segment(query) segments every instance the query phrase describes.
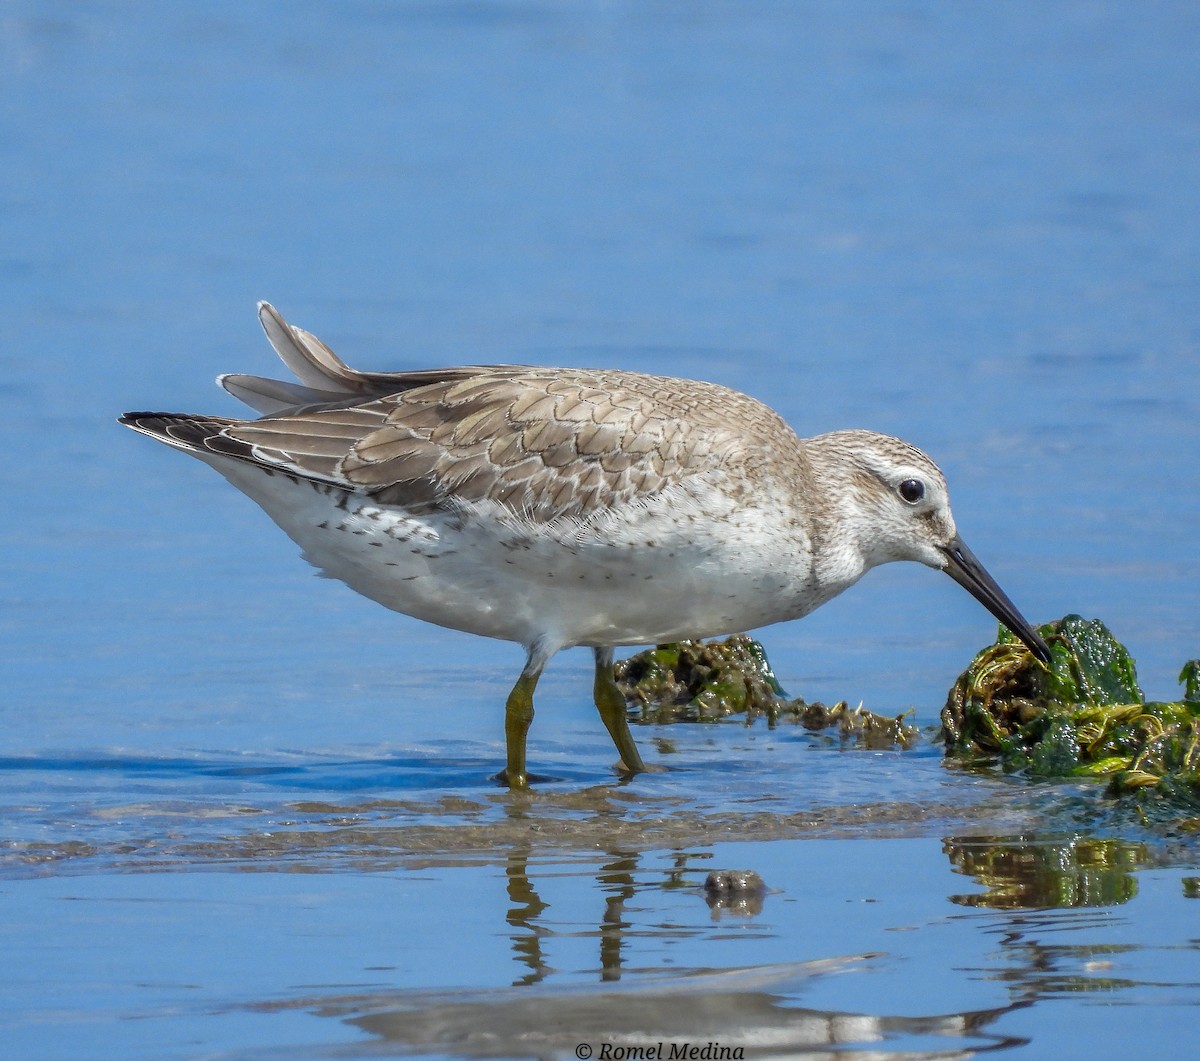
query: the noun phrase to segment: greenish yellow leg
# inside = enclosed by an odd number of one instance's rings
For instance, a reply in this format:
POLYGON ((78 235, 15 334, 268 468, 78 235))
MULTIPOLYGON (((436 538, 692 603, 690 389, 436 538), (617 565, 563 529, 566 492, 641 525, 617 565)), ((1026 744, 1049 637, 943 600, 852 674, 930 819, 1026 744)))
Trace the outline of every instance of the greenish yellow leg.
POLYGON ((616 684, 613 675, 612 649, 595 648, 595 662, 594 699, 601 718, 620 755, 620 762, 616 765, 619 771, 630 774, 642 773, 647 770, 630 732, 626 715, 627 706, 625 699, 616 684))
POLYGON ((518 679, 506 701, 505 727, 507 758, 506 768, 499 778, 512 789, 523 789, 528 787, 526 767, 526 737, 534 715, 533 694, 542 669, 530 670, 528 666, 518 679))

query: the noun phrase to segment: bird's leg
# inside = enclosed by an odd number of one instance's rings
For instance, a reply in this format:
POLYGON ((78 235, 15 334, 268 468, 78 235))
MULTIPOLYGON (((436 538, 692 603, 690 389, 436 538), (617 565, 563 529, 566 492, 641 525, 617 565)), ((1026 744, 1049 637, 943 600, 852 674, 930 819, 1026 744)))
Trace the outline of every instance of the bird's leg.
POLYGON ((506 701, 505 728, 507 757, 505 770, 497 778, 513 789, 523 789, 528 787, 526 768, 526 736, 534 716, 533 695, 540 673, 540 668, 536 671, 523 670, 506 701))
POLYGON ((625 698, 616 684, 613 674, 613 653, 611 648, 596 647, 594 651, 595 661, 594 700, 600 715, 620 755, 620 760, 616 767, 621 773, 632 774, 645 772, 646 768, 630 732, 626 715, 627 707, 625 698))
POLYGON ((525 666, 506 700, 505 726, 506 744, 506 768, 496 778, 512 789, 528 789, 528 778, 526 768, 526 737, 534 715, 533 695, 544 668, 554 650, 540 643, 536 643, 528 648, 525 666))

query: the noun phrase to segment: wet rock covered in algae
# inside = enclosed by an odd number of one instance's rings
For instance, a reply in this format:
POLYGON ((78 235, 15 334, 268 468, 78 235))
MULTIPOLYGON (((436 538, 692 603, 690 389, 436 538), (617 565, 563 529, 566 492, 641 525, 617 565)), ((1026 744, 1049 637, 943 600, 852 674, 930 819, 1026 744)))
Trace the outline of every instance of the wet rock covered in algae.
POLYGON ((837 727, 841 739, 872 748, 908 747, 917 739, 917 729, 905 721, 905 716, 887 717, 840 702, 832 706, 788 697, 774 675, 761 644, 742 633, 715 642, 687 641, 662 645, 615 663, 616 682, 628 701, 639 712, 644 723, 716 721, 728 715, 746 713, 747 724, 762 715, 772 727, 782 719, 798 723, 814 731, 837 727))
POLYGON ((1200 659, 1187 662, 1179 678, 1185 688, 1181 701, 1147 703, 1138 684, 1133 658, 1101 622, 1070 615, 1039 628, 1051 651, 1053 661, 1044 667, 1006 630, 995 644, 981 651, 951 689, 941 716, 947 754, 965 761, 995 760, 1008 770, 1026 770, 1034 777, 1106 777, 1114 794, 1137 792, 1188 807, 1200 807, 1200 659))

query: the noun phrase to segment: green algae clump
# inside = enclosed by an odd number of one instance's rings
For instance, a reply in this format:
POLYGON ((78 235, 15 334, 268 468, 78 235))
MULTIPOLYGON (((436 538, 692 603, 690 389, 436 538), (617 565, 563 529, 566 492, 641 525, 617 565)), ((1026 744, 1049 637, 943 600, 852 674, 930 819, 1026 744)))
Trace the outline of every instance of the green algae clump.
POLYGON ((981 651, 951 689, 940 717, 948 755, 963 761, 997 760, 1005 770, 1023 770, 1036 777, 1107 777, 1113 795, 1141 791, 1188 807, 1200 807, 1200 660, 1189 661, 1180 674, 1185 696, 1176 702, 1147 702, 1138 684, 1133 659, 1102 622, 1069 615, 1038 630, 1051 649, 1051 664, 1043 665, 1005 629, 995 644, 981 651))
POLYGON ((616 683, 642 723, 709 722, 744 712, 748 724, 762 715, 773 728, 781 719, 797 723, 815 731, 836 727, 842 740, 872 749, 907 748, 919 737, 916 728, 905 721, 905 716, 887 717, 841 702, 832 706, 787 696, 774 674, 761 644, 746 634, 736 634, 722 640, 680 642, 661 645, 614 664, 616 683))
POLYGON ((728 715, 749 712, 753 717, 765 713, 769 718, 785 695, 771 668, 761 644, 744 634, 735 634, 723 640, 706 642, 690 640, 661 645, 615 663, 614 672, 617 683, 629 703, 640 709, 641 721, 661 723, 684 721, 714 721, 728 715))

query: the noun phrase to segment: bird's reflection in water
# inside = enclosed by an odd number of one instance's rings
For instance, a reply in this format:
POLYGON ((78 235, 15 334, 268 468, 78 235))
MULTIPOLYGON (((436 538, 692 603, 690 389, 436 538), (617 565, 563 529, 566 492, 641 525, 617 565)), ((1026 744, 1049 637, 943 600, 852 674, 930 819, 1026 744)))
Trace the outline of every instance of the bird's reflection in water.
POLYGON ((597 875, 597 881, 604 896, 604 909, 600 925, 600 955, 601 979, 610 982, 619 980, 621 975, 624 934, 631 926, 624 916, 625 905, 634 897, 636 890, 634 874, 638 867, 639 859, 635 852, 615 853, 600 869, 597 875))
MULTIPOLYGON (((626 906, 640 891, 689 889, 696 893, 698 903, 705 896, 714 910, 740 902, 734 892, 718 901, 699 887, 698 872, 690 863, 711 858, 710 852, 676 852, 671 856, 672 866, 666 872, 659 868, 647 869, 639 880, 642 856, 633 851, 611 851, 595 871, 595 878, 602 901, 595 933, 598 940, 599 976, 602 981, 615 982, 621 979, 626 934, 634 927, 626 912, 626 906)), ((512 950, 523 971, 513 982, 514 986, 538 984, 553 971, 544 953, 543 940, 556 934, 556 930, 541 919, 550 904, 542 899, 531 873, 531 847, 523 845, 510 850, 505 863, 506 886, 510 905, 505 918, 511 929, 512 950)), ((738 909, 744 917, 762 910, 760 901, 757 910, 738 909)))
POLYGON ((365 1043, 340 1046, 338 1057, 377 1056, 382 1044, 414 1052, 433 1052, 472 1057, 586 1057, 577 1049, 591 1045, 599 1058, 601 1044, 653 1050, 661 1043, 661 1057, 672 1057, 672 1046, 718 1046, 725 1053, 711 1055, 736 1058, 829 1056, 829 1048, 852 1044, 869 1046, 871 1058, 958 1059, 976 1052, 1024 1044, 1025 1040, 988 1031, 999 1017, 1019 1007, 915 1017, 805 1009, 795 1005, 796 996, 817 978, 841 972, 869 956, 711 972, 697 970, 665 977, 641 977, 631 983, 546 989, 544 985, 488 991, 380 993, 284 1003, 342 1020, 372 1037, 365 1043))
MULTIPOLYGON (((1102 908, 1126 902, 1135 894, 1135 875, 1149 857, 1141 845, 1087 836, 948 837, 943 848, 953 868, 985 886, 978 894, 949 895, 978 931, 997 940, 974 973, 1008 995, 1004 1007, 937 1014, 805 1008, 798 1004, 821 979, 856 968, 865 973, 894 964, 893 955, 861 954, 790 964, 714 969, 701 967, 659 972, 647 968, 645 942, 706 935, 714 918, 738 918, 752 932, 779 933, 762 913, 771 893, 755 870, 713 869, 714 847, 642 852, 617 844, 602 853, 549 852, 544 839, 512 847, 502 862, 508 901, 506 923, 519 973, 506 990, 400 990, 291 999, 256 1009, 298 1008, 343 1020, 371 1037, 360 1045, 364 1057, 388 1048, 476 1057, 569 1056, 584 1044, 639 1047, 677 1044, 719 1043, 732 1057, 825 1055, 851 1047, 878 1057, 950 1058, 1021 1045, 1027 1040, 998 1031, 1000 1017, 1068 992, 1119 992, 1132 986, 1118 977, 1112 942, 1078 944, 1060 936, 1065 928, 1112 916, 1102 908), (573 862, 567 876, 590 875, 595 883, 586 893, 594 911, 584 925, 554 913, 544 891, 573 862), (572 962, 574 975, 560 973, 549 961, 555 937, 595 941, 598 964, 572 962), (674 892, 672 922, 652 916, 655 892, 674 892), (700 916, 689 918, 677 898, 690 892, 700 916)), ((359 1045, 341 1050, 352 1057, 359 1045)))
POLYGON ((508 856, 505 869, 508 895, 511 905, 505 918, 513 930, 512 937, 513 950, 518 962, 528 967, 528 972, 514 981, 514 986, 528 985, 540 982, 551 970, 543 955, 542 938, 551 931, 539 923, 539 917, 548 907, 531 882, 528 868, 530 848, 515 848, 508 856))

